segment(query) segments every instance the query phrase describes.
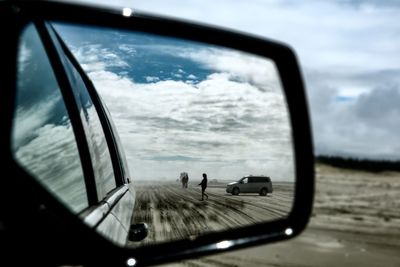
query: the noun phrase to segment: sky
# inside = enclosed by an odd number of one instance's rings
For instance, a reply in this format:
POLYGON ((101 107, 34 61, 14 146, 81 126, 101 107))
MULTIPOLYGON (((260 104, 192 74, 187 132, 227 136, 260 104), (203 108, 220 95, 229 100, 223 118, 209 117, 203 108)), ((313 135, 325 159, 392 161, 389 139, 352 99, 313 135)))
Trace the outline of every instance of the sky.
POLYGON ((109 109, 121 140, 133 178, 137 180, 177 180, 182 172, 187 172, 190 180, 200 180, 204 171, 210 180, 237 180, 246 175, 267 175, 276 181, 294 181, 293 152, 288 113, 276 67, 271 60, 224 48, 146 34, 57 24, 56 28, 91 79, 109 109))
MULTIPOLYGON (((398 20, 400 5, 398 1, 355 0, 321 1, 295 1, 291 0, 277 1, 264 1, 260 0, 246 1, 216 0, 210 1, 179 0, 162 1, 158 0, 134 1, 115 0, 111 2, 114 7, 131 7, 138 10, 215 25, 283 42, 289 45, 295 50, 300 62, 305 82, 311 118, 315 154, 331 155, 360 158, 379 159, 400 159, 400 142, 398 142, 400 107, 400 27, 398 20)), ((80 2, 110 5, 107 1, 89 1, 80 2)))

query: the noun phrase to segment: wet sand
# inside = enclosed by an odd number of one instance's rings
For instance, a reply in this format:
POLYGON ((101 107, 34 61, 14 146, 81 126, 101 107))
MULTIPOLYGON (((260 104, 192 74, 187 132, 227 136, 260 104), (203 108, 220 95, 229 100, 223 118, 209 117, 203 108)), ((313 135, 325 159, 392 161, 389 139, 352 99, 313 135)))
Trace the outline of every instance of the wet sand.
POLYGON ((263 197, 258 194, 241 194, 237 196, 226 193, 226 182, 210 183, 206 191, 209 197, 207 200, 201 201, 201 188, 195 183, 189 184, 188 188, 182 188, 179 182, 158 182, 139 182, 135 183, 136 195, 136 201, 134 222, 146 222, 149 227, 149 236, 141 242, 130 242, 128 246, 136 246, 145 244, 185 238, 190 238, 207 233, 235 228, 272 220, 287 216, 291 208, 293 197, 293 183, 274 183, 274 192, 263 197))
POLYGON ((392 172, 374 173, 340 169, 323 165, 316 166, 317 179, 313 215, 307 228, 300 236, 288 241, 245 249, 169 264, 163 266, 283 266, 287 267, 320 266, 400 266, 400 173, 392 172))

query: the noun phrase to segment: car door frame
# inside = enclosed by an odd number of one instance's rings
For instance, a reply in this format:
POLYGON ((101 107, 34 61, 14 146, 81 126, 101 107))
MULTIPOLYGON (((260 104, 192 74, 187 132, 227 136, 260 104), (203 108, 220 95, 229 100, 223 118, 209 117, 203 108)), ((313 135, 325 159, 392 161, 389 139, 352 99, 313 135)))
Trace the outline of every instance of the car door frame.
POLYGON ((111 157, 115 182, 115 187, 109 192, 105 198, 101 199, 97 196, 97 191, 92 162, 88 146, 88 142, 84 130, 79 112, 74 112, 71 121, 73 127, 77 127, 76 139, 81 142, 77 144, 79 149, 82 150, 81 163, 84 168, 88 169, 84 175, 89 204, 88 208, 82 211, 79 215, 89 226, 102 232, 106 237, 119 244, 123 245, 128 235, 129 226, 125 219, 124 225, 121 224, 121 217, 131 216, 133 212, 134 199, 135 195, 133 188, 129 184, 129 179, 127 169, 120 157, 120 153, 115 135, 116 133, 107 114, 98 94, 93 84, 64 42, 51 25, 47 23, 36 23, 36 27, 41 37, 42 42, 47 52, 52 66, 56 66, 56 76, 59 75, 61 81, 60 86, 61 90, 67 91, 67 99, 63 96, 66 105, 78 109, 76 100, 73 95, 72 83, 66 73, 67 66, 63 63, 61 58, 64 56, 68 58, 84 83, 87 91, 92 101, 101 124, 107 144, 107 148, 111 157), (132 207, 132 211, 124 211, 118 208, 118 206, 125 206, 132 207), (124 228, 124 234, 121 234, 121 227, 124 228), (108 229, 109 233, 103 229, 108 229))
POLYGON ((240 180, 240 193, 248 193, 250 189, 250 182, 249 177, 245 177, 240 180), (247 178, 247 182, 246 183, 242 181, 246 180, 247 178))

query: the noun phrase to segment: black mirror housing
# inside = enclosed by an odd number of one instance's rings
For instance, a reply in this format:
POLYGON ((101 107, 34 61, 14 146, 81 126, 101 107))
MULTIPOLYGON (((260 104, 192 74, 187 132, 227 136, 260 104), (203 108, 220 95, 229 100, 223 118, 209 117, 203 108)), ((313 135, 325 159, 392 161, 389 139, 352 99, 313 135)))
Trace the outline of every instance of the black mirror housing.
MULTIPOLYGON (((314 163, 311 130, 303 80, 297 59, 292 49, 284 44, 222 29, 133 11, 130 15, 122 11, 59 3, 26 1, 0 3, 0 29, 4 38, 0 45, 1 66, 0 93, 0 122, 2 126, 2 137, 0 141, 0 150, 2 162, 2 186, 0 190, 0 243, 5 255, 11 255, 15 251, 42 265, 67 265, 71 264, 105 266, 142 266, 161 263, 288 239, 300 234, 306 226, 311 214, 314 190, 314 163), (132 249, 119 247, 100 236, 64 207, 61 203, 34 181, 30 177, 14 160, 11 150, 10 140, 15 99, 17 64, 16 59, 19 36, 28 23, 42 24, 47 21, 120 29, 148 33, 206 43, 234 49, 271 59, 276 65, 280 75, 290 115, 294 147, 296 184, 294 193, 295 197, 292 210, 286 218, 233 230, 201 236, 191 240, 183 240, 132 249), (16 209, 24 205, 24 214, 16 209), (26 227, 26 219, 30 221, 31 227, 26 227), (229 245, 221 247, 221 241, 229 245), (18 198, 14 195, 19 189, 18 198), (43 258, 44 253, 49 257, 43 258)), ((146 224, 132 226, 129 240, 139 240, 147 237, 148 229, 146 224)))

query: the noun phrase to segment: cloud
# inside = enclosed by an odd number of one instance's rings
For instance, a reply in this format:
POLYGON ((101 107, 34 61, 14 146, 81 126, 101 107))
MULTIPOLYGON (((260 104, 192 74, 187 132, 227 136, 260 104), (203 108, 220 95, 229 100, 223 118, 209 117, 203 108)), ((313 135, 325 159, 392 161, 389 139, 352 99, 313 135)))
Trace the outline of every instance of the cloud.
POLYGON ((129 44, 120 44, 119 47, 120 50, 129 54, 135 54, 136 52, 136 50, 133 45, 129 44))
MULTIPOLYGON (((68 119, 61 125, 48 124, 35 128, 35 138, 31 139, 28 143, 21 145, 17 141, 13 140, 13 148, 15 151, 15 157, 20 164, 25 167, 27 171, 36 176, 37 180, 43 184, 48 189, 57 197, 71 208, 74 212, 78 212, 87 207, 88 202, 86 196, 83 174, 79 159, 79 156, 75 139, 70 122, 68 119)), ((27 118, 16 121, 14 128, 16 132, 25 131, 23 123, 27 118)), ((27 115, 25 113, 20 116, 27 115)))
MULTIPOLYGON (((100 71, 108 68, 115 67, 126 68, 130 65, 122 59, 119 55, 114 52, 112 52, 110 48, 105 48, 98 44, 90 44, 83 46, 75 47, 74 49, 75 55, 79 61, 83 56, 85 63, 81 66, 87 71, 100 71)), ((125 52, 131 54, 131 50, 125 45, 121 45, 119 48, 125 52), (121 49, 121 46, 125 48, 121 49)))
MULTIPOLYGON (((399 86, 400 54, 400 26, 398 19, 400 6, 398 1, 353 0, 325 1, 240 1, 234 2, 227 0, 207 2, 171 0, 167 3, 157 0, 135 2, 136 9, 217 25, 285 42, 295 49, 303 68, 312 120, 316 152, 340 155, 352 154, 358 157, 381 157, 382 147, 393 148, 383 154, 399 158, 397 146, 397 132, 393 132, 393 121, 385 119, 386 114, 384 109, 374 110, 378 116, 365 112, 367 108, 365 101, 366 95, 377 96, 379 90, 388 95, 378 98, 386 103, 385 99, 393 97, 393 92, 384 88, 399 86), (367 115, 374 119, 374 124, 380 126, 373 131, 364 128, 367 115), (364 110, 362 118, 354 113, 364 110), (352 121, 343 122, 343 118, 352 118, 352 121), (353 101, 336 101, 345 98, 353 101), (353 148, 356 143, 357 149, 353 148)), ((112 5, 128 6, 132 4, 128 1, 119 0, 112 5)))
MULTIPOLYGON (((193 0, 183 2, 176 0, 169 1, 168 4, 158 0, 135 2, 135 9, 218 25, 286 42, 296 49, 300 57, 301 62, 309 68, 328 69, 347 66, 348 69, 357 69, 361 70, 394 67, 400 66, 397 59, 392 57, 398 52, 399 32, 400 26, 397 22, 399 6, 395 1, 331 1, 327 2, 303 1, 266 1, 234 2, 226 0, 198 2, 193 0), (374 59, 374 64, 369 63, 374 59)), ((119 1, 111 4, 115 6, 131 6, 131 1, 119 1)), ((103 4, 110 4, 105 0, 103 4)), ((103 2, 95 0, 98 4, 103 2)))
POLYGON ((32 52, 28 45, 27 45, 25 40, 23 40, 19 46, 18 55, 18 70, 20 73, 23 72, 29 63, 32 56, 32 52))
MULTIPOLYGON (((247 174, 268 174, 278 180, 293 180, 293 171, 291 137, 285 103, 282 94, 279 90, 279 85, 273 77, 274 70, 270 63, 257 58, 253 59, 245 54, 236 55, 231 51, 213 49, 211 53, 206 54, 201 50, 194 50, 172 47, 168 51, 164 45, 162 51, 168 55, 174 48, 176 57, 194 62, 198 66, 212 70, 205 78, 192 83, 179 80, 162 80, 155 76, 146 76, 146 83, 139 83, 127 76, 121 76, 107 68, 109 58, 130 62, 126 57, 93 58, 90 54, 87 61, 85 51, 96 54, 100 53, 83 47, 75 52, 109 108, 122 140, 131 170, 136 179, 176 178, 182 170, 191 172, 195 176, 201 177, 202 173, 206 171, 213 177, 220 179, 234 179, 247 174), (256 85, 269 80, 269 91, 256 85), (285 166, 275 164, 280 158, 286 162, 285 166), (103 69, 89 67, 103 65, 103 69), (260 76, 254 75, 255 69, 260 76)), ((173 74, 183 74, 188 71, 184 68, 178 68, 173 74)), ((105 50, 100 46, 88 46, 99 51, 105 50)), ((135 53, 140 53, 139 47, 135 46, 135 53)), ((159 48, 150 47, 159 53, 159 48)))
POLYGON ((154 82, 159 81, 159 78, 154 76, 146 76, 145 78, 147 82, 154 82))
POLYGON ((33 106, 27 108, 21 105, 17 107, 16 114, 14 121, 14 125, 18 125, 18 130, 13 132, 13 141, 14 145, 19 146, 34 138, 38 134, 34 131, 46 123, 52 115, 52 112, 59 103, 60 103, 61 97, 58 92, 54 94, 49 96, 42 101, 33 106))
POLYGON ((185 58, 189 58, 213 70, 220 72, 228 73, 231 75, 231 79, 240 79, 241 82, 246 82, 251 83, 263 90, 275 90, 278 92, 283 92, 279 83, 279 76, 277 70, 273 61, 268 59, 259 57, 242 52, 226 49, 209 48, 205 49, 184 49, 177 55, 185 58))
POLYGON ((327 90, 320 90, 318 105, 313 105, 314 132, 320 133, 315 138, 316 154, 341 155, 359 158, 369 158, 396 159, 400 158, 399 152, 398 138, 397 134, 400 130, 400 126, 397 122, 400 115, 400 108, 398 104, 400 100, 400 91, 398 85, 385 85, 346 101, 337 101, 334 97, 336 94, 334 88, 324 88, 327 90))
MULTIPOLYGON (((373 114, 367 112, 366 96, 376 97, 379 90, 388 95, 377 98, 385 103, 386 98, 396 98, 388 88, 396 88, 400 83, 399 73, 400 67, 400 26, 398 22, 399 6, 398 1, 388 0, 384 1, 366 0, 344 0, 324 2, 306 1, 253 1, 249 2, 222 0, 209 2, 188 0, 183 2, 174 0, 166 2, 157 0, 149 0, 135 3, 135 9, 217 25, 285 42, 295 49, 303 69, 313 127, 313 134, 316 154, 348 155, 373 158, 389 157, 398 159, 397 136, 393 126, 395 120, 385 119, 387 115, 385 109, 375 109, 373 114), (367 123, 367 116, 371 116, 367 123)), ((112 1, 112 6, 131 6, 132 2, 124 0, 112 1)), ((96 3, 110 4, 109 2, 96 0, 96 3)))

